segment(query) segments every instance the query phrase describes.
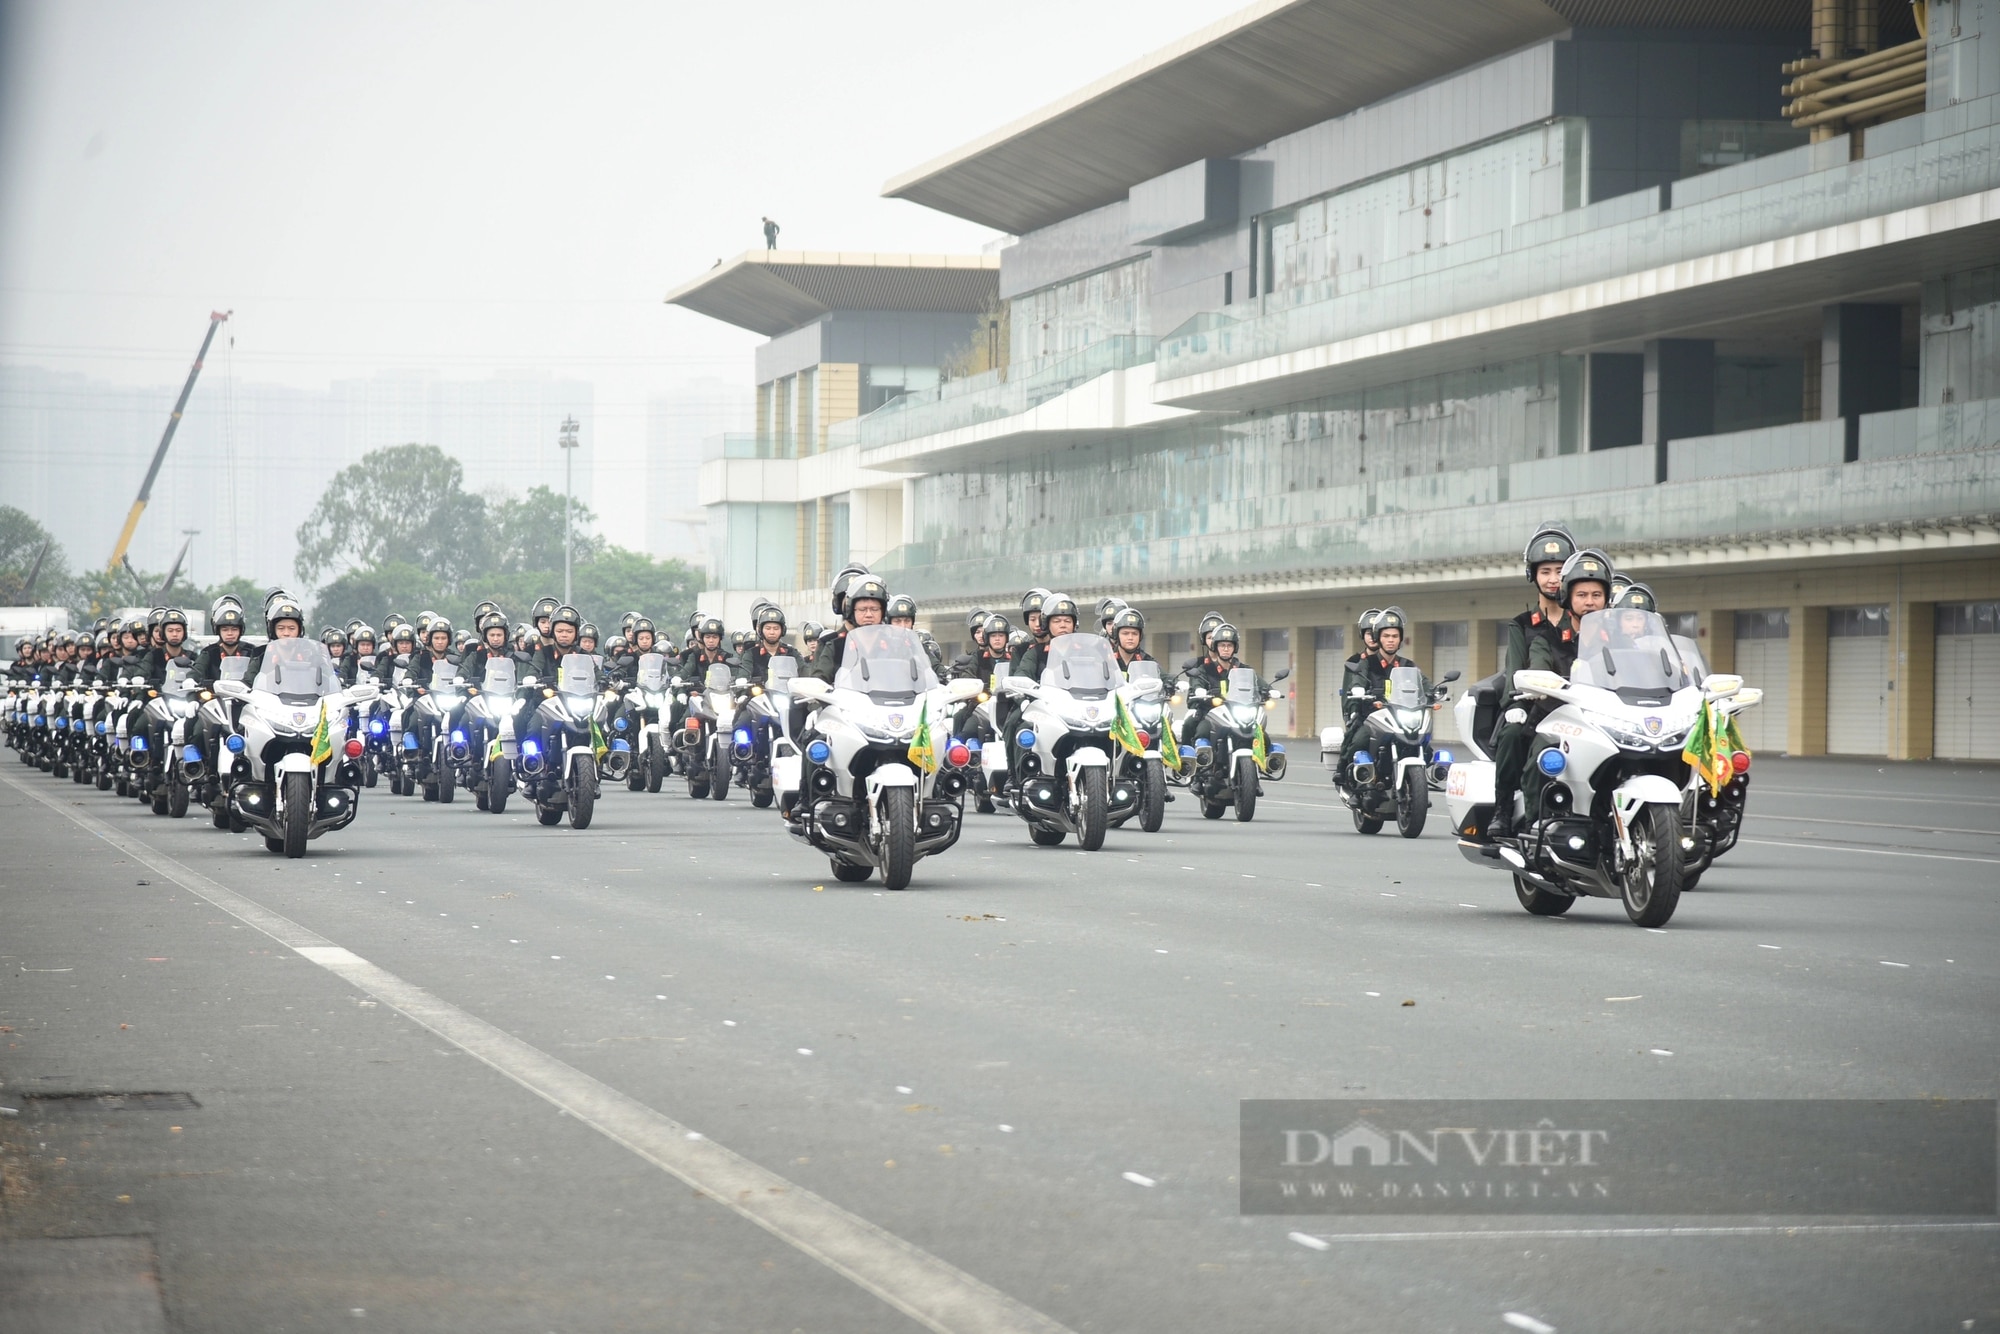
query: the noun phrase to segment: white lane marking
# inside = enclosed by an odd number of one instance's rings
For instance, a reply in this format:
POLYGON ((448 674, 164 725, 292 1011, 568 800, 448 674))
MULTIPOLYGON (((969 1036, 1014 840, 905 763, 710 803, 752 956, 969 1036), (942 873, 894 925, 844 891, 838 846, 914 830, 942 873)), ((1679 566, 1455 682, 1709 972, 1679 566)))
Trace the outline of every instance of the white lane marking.
POLYGON ((506 1077, 861 1287, 937 1334, 1002 1334, 1013 1331, 1067 1334, 1066 1327, 940 1259, 695 1132, 674 1120, 237 893, 91 816, 70 809, 2 773, 0 780, 71 820, 79 827, 391 1007, 506 1077))
POLYGON ((1933 1231, 1991 1231, 2000 1228, 2000 1221, 1983 1220, 1960 1222, 1921 1222, 1841 1224, 1629 1227, 1617 1228, 1455 1230, 1364 1233, 1332 1233, 1316 1234, 1329 1242, 1365 1241, 1372 1242, 1556 1239, 1640 1239, 1686 1237, 1787 1237, 1822 1234, 1879 1234, 1933 1231))
POLYGON ((1739 838, 1740 843, 1747 844, 1832 852, 1847 852, 1898 857, 2000 865, 2000 859, 1994 858, 1921 853, 1833 844, 1803 844, 1762 839, 1739 838))
POLYGON ((1890 801, 1939 805, 1957 805, 1991 809, 2000 808, 2000 802, 1936 797, 1901 796, 1873 793, 1830 791, 1807 791, 1761 788, 1752 788, 1763 795, 1809 798, 1835 798, 1870 801, 1890 801))
POLYGON ((1144 1187, 1152 1187, 1156 1185, 1155 1179, 1130 1171, 1121 1173, 1123 1179, 1131 1183, 1144 1187))
POLYGON ((1307 1233, 1295 1231, 1288 1233, 1288 1239, 1296 1243, 1314 1250, 1324 1251, 1330 1249, 1330 1242, 1307 1233))
POLYGON ((1502 1317, 1505 1324, 1524 1331, 1528 1334, 1557 1334, 1556 1327, 1527 1314, 1518 1312, 1507 1312, 1502 1317))
POLYGON ((2000 838, 2000 830, 1992 829, 1979 830, 1926 824, 1903 824, 1833 819, 1829 818, 1779 815, 1768 812, 1748 812, 1749 817, 1779 823, 1818 823, 1855 827, 1884 829, 1908 832, 1945 833, 2000 838))

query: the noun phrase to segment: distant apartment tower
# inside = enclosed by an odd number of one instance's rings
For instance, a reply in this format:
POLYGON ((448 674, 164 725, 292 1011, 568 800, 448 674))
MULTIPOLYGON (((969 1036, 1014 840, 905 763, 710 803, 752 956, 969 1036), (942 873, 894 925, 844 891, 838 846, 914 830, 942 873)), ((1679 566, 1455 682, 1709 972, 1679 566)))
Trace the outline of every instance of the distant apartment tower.
POLYGON ((706 514, 698 494, 703 442, 720 435, 749 432, 753 418, 753 398, 750 386, 713 377, 699 377, 648 398, 646 422, 646 497, 645 538, 649 552, 657 558, 678 559, 699 567, 707 565, 706 514))

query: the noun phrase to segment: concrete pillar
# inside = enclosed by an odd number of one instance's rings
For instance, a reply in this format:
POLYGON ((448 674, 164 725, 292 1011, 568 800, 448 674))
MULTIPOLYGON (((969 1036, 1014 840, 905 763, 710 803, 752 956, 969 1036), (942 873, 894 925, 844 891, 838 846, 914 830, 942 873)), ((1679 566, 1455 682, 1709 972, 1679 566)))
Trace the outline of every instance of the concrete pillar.
POLYGON ((1293 626, 1290 630, 1292 649, 1292 677, 1287 681, 1294 703, 1294 731, 1301 737, 1315 737, 1321 724, 1316 715, 1316 659, 1315 626, 1293 626))
POLYGON ((1698 633, 1697 642, 1713 673, 1733 673, 1735 669, 1735 615, 1732 609, 1697 608, 1698 633))
POLYGON ((1710 340, 1684 339, 1663 339, 1647 342, 1644 353, 1642 442, 1656 450, 1656 482, 1666 482, 1668 475, 1668 445, 1672 439, 1705 436, 1714 433, 1714 343, 1710 340))
POLYGON ((1927 760, 1933 757, 1935 702, 1935 603, 1909 602, 1894 606, 1891 615, 1890 714, 1889 719, 1888 754, 1891 759, 1927 760))
POLYGON ((1795 756, 1815 756, 1827 754, 1828 608, 1824 606, 1792 606, 1789 610, 1789 688, 1786 753, 1795 756))
POLYGON ((1845 420, 1845 460, 1852 462, 1859 458, 1859 417, 1864 414, 1895 410, 1901 402, 1901 309, 1893 305, 1845 303, 1823 307, 1820 370, 1821 420, 1845 420))

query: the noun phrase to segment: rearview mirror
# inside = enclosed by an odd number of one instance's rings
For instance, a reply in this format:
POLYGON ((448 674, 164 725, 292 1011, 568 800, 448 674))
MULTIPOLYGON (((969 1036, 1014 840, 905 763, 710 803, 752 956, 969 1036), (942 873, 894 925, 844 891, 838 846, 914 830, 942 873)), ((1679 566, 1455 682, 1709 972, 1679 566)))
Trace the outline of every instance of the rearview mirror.
POLYGON ((1725 697, 1736 694, 1743 688, 1743 679, 1740 675, 1721 673, 1708 675, 1700 684, 1704 693, 1716 697, 1725 697))
POLYGON ((1514 684, 1517 690, 1539 693, 1559 693, 1567 687, 1568 682, 1558 673, 1543 670, 1523 669, 1515 673, 1514 684))
POLYGON ((1440 680, 1440 684, 1448 684, 1460 679, 1461 673, 1457 670, 1451 670, 1444 675, 1440 680))
POLYGON ((831 687, 824 681, 814 677, 800 677, 793 680, 789 691, 794 698, 811 702, 824 702, 831 696, 831 687))
POLYGON ((250 693, 249 687, 242 680, 220 680, 215 683, 214 693, 230 699, 247 699, 250 693))
POLYGON ((945 690, 949 699, 956 701, 963 701, 975 698, 981 692, 981 684, 976 678, 960 677, 946 683, 945 690))
POLYGON ((1275 684, 1288 678, 1291 674, 1291 670, 1289 667, 1279 671, 1270 681, 1275 684))

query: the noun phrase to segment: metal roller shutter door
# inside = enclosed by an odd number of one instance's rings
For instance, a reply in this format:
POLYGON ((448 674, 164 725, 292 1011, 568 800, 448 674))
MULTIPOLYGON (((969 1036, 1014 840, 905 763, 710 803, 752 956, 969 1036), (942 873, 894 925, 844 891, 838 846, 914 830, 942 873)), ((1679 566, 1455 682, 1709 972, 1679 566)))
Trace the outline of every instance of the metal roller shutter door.
POLYGON ((1880 756, 1886 753, 1888 637, 1836 637, 1828 639, 1827 744, 1829 754, 1880 756))
POLYGON ((1341 720, 1338 693, 1344 674, 1344 663, 1347 653, 1342 648, 1316 648, 1315 653, 1314 725, 1322 730, 1328 727, 1339 727, 1341 720))
POLYGON ((1934 713, 1934 755, 1944 759, 2000 760, 2000 635, 1979 634, 1971 635, 1940 635, 1936 641, 1934 713))
POLYGON ((1789 641, 1785 639, 1740 640, 1736 646, 1736 670, 1747 683, 1764 691, 1762 703, 1739 714, 1740 725, 1745 741, 1753 752, 1782 753, 1786 750, 1789 685, 1789 641))

